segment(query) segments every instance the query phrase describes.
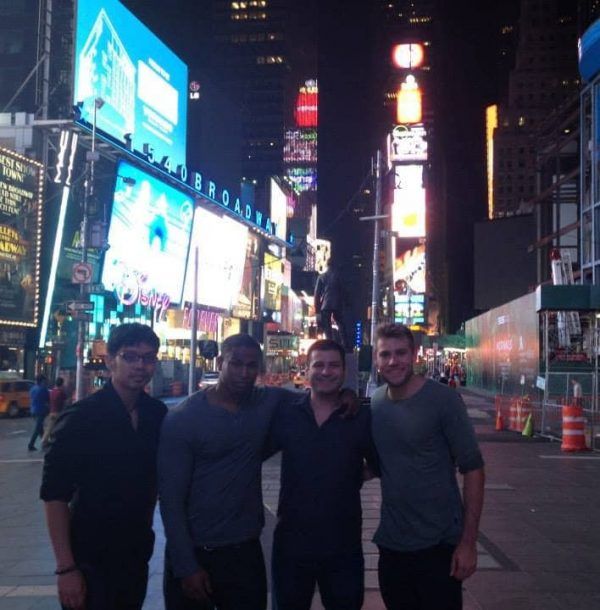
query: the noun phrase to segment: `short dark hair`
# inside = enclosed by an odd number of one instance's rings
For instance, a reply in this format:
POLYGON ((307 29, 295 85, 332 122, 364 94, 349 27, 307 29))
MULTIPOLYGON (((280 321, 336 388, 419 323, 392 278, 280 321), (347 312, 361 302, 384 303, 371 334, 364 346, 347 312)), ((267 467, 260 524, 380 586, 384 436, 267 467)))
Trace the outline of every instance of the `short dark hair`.
POLYGON ((157 352, 160 345, 159 339, 150 326, 138 323, 124 323, 111 329, 107 345, 107 351, 111 356, 115 356, 122 347, 131 346, 143 343, 149 345, 157 352))
POLYGON ((56 378, 55 385, 57 387, 61 387, 64 383, 64 378, 59 376, 59 377, 56 378))
POLYGON ((47 377, 45 375, 41 374, 39 374, 35 379, 36 384, 38 385, 45 381, 47 381, 47 377))
POLYGON ((380 339, 388 339, 392 338, 401 339, 406 339, 410 346, 412 352, 415 348, 415 341, 413 333, 406 325, 397 323, 388 323, 379 326, 376 331, 376 341, 380 339))
POLYGON ((340 344, 333 340, 330 339, 316 340, 309 348, 306 355, 307 359, 307 365, 310 366, 311 357, 313 352, 318 351, 337 351, 340 355, 343 367, 345 368, 345 353, 344 349, 340 344))
POLYGON ((228 337, 224 340, 221 346, 221 356, 225 356, 237 348, 244 348, 255 349, 261 359, 263 354, 262 349, 258 341, 249 335, 244 333, 239 333, 228 337))

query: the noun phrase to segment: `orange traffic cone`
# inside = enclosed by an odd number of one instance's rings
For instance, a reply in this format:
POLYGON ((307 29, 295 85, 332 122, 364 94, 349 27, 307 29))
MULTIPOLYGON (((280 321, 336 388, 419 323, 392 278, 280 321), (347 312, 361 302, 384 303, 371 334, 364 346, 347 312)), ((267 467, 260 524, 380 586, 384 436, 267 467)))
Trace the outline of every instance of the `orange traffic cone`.
POLYGON ((497 415, 495 425, 495 430, 497 431, 501 431, 504 429, 503 422, 501 411, 498 408, 497 415))

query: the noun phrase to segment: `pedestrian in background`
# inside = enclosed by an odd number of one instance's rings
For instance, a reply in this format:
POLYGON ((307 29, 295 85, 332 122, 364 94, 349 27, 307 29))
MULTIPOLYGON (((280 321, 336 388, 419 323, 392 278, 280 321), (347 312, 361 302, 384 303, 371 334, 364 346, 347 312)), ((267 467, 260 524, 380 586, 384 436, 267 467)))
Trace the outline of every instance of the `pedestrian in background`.
POLYGON ((459 393, 414 373, 416 354, 414 338, 408 327, 398 324, 380 326, 377 332, 375 356, 378 370, 386 383, 375 391, 371 402, 373 438, 380 462, 382 489, 381 521, 373 539, 380 551, 378 570, 381 595, 388 610, 407 608, 414 610, 459 610, 462 606, 462 582, 476 570, 477 556, 476 545, 484 491, 483 461, 466 408, 459 393), (455 472, 457 468, 463 476, 463 501, 458 488, 455 472))
POLYGON ((157 495, 156 458, 160 427, 167 410, 163 403, 151 397, 143 391, 155 372, 159 339, 149 326, 133 323, 114 327, 108 339, 106 362, 111 377, 103 388, 64 410, 56 422, 45 458, 40 496, 45 503, 46 520, 55 556, 59 598, 63 608, 77 610, 141 610, 145 598, 148 578, 148 562, 153 552, 154 540, 152 524, 157 495))
POLYGON ((67 395, 64 388, 64 379, 60 376, 56 378, 55 386, 49 391, 49 414, 45 421, 44 428, 44 434, 42 440, 42 448, 46 448, 51 434, 57 419, 59 415, 62 411, 66 403, 67 395))
POLYGON ((36 376, 36 382, 30 391, 30 412, 34 419, 34 429, 28 444, 28 451, 37 451, 35 444, 38 437, 43 437, 44 427, 44 421, 49 411, 49 393, 47 387, 47 378, 43 375, 36 376))

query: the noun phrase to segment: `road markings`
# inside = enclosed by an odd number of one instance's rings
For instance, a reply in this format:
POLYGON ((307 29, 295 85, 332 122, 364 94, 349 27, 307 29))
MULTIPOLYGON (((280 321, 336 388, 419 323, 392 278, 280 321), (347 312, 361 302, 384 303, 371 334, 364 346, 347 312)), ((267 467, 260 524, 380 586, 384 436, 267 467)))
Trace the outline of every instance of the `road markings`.
POLYGON ((4 594, 4 597, 55 597, 57 594, 57 590, 56 585, 22 585, 20 586, 11 587, 9 591, 4 594))
POLYGON ((577 460, 589 460, 591 461, 596 460, 600 460, 600 455, 594 455, 596 456, 588 455, 540 455, 539 457, 542 459, 554 459, 577 460))
POLYGON ((0 464, 21 463, 42 463, 44 459, 0 459, 0 464))
POLYGON ((24 430, 16 430, 8 433, 7 435, 17 435, 22 434, 28 431, 24 430))

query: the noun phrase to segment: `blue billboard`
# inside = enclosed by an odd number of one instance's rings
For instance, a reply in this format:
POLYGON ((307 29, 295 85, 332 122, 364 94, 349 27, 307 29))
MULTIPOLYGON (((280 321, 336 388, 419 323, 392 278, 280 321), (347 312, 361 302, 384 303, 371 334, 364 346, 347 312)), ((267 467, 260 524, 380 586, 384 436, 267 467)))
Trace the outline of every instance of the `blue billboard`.
POLYGON ((123 160, 118 165, 112 212, 108 238, 109 248, 105 255, 102 277, 102 282, 107 290, 114 290, 121 301, 126 304, 138 303, 166 309, 170 302, 178 303, 181 299, 195 203, 192 198, 123 160))
POLYGON ((154 160, 161 162, 165 157, 169 159, 173 170, 186 164, 187 92, 188 71, 186 65, 144 25, 117 0, 79 0, 77 11, 74 86, 74 104, 80 107, 81 119, 92 125, 96 105, 96 127, 122 144, 150 156, 154 160))

